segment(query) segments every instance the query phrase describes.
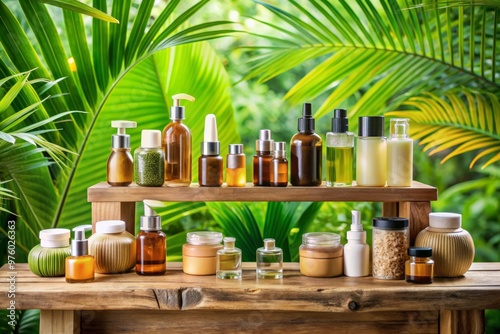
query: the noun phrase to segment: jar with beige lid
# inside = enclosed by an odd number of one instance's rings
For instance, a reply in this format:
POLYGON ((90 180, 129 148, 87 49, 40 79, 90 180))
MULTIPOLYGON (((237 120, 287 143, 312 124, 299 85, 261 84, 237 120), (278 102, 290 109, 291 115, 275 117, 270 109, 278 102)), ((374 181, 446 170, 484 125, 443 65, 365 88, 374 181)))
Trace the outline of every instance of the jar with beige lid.
POLYGON ((307 233, 302 236, 302 244, 299 249, 300 261, 300 271, 303 275, 313 277, 333 277, 343 275, 343 247, 340 243, 340 237, 338 234, 325 232, 310 232, 312 233, 307 233))
POLYGON ((192 275, 214 275, 216 272, 216 257, 217 251, 223 248, 222 241, 223 235, 219 232, 201 231, 199 232, 195 232, 187 233, 186 239, 187 243, 183 245, 182 251, 183 257, 182 265, 184 273, 192 275))
POLYGON ((125 230, 125 222, 118 220, 107 220, 105 221, 100 221, 96 223, 96 233, 89 237, 88 244, 89 254, 94 256, 95 260, 95 272, 106 274, 126 273, 136 266, 136 240, 134 236, 125 230))
POLYGON ((429 226, 420 232, 417 236, 415 242, 415 246, 432 248, 434 263, 435 261, 434 275, 441 277, 455 277, 460 276, 466 273, 470 267, 473 261, 475 252, 473 239, 467 231, 461 228, 461 215, 456 213, 429 213, 429 226))

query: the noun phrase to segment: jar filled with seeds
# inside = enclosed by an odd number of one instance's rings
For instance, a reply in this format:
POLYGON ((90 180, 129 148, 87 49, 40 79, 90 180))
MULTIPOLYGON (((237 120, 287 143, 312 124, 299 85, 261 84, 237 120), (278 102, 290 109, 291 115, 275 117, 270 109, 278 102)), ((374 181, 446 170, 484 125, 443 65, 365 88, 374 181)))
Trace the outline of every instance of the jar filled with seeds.
POLYGON ((164 182, 164 153, 161 147, 161 132, 157 130, 143 130, 142 132, 141 147, 135 150, 134 155, 134 180, 138 186, 157 187, 162 186, 164 182))
POLYGON ((396 280, 405 278, 405 263, 407 259, 407 250, 409 246, 409 240, 408 219, 397 217, 382 217, 373 219, 373 230, 372 234, 373 238, 373 264, 372 273, 374 278, 381 279, 392 279, 396 280))

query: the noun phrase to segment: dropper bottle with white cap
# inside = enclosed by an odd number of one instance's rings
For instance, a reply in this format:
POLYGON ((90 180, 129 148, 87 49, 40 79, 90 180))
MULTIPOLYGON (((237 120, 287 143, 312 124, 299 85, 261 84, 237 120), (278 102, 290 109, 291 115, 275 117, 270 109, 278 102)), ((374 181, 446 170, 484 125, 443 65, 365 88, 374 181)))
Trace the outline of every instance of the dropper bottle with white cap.
POLYGON ((347 232, 347 243, 344 247, 344 274, 349 277, 359 277, 368 276, 370 272, 369 259, 370 261, 370 253, 369 246, 366 242, 366 233, 363 229, 360 218, 360 212, 353 210, 352 213, 352 219, 351 230, 347 232))
POLYGON ((107 182, 112 186, 127 186, 132 183, 134 170, 133 169, 133 160, 130 151, 130 136, 126 134, 126 128, 136 128, 137 122, 118 120, 120 121, 112 121, 110 125, 114 128, 117 128, 117 134, 112 135, 112 143, 111 150, 112 152, 107 161, 107 182))
POLYGON ((223 182, 223 160, 220 154, 220 143, 218 140, 218 135, 217 131, 216 118, 214 114, 208 114, 205 119, 204 140, 201 144, 201 155, 198 160, 198 181, 200 186, 215 187, 221 186, 223 182))

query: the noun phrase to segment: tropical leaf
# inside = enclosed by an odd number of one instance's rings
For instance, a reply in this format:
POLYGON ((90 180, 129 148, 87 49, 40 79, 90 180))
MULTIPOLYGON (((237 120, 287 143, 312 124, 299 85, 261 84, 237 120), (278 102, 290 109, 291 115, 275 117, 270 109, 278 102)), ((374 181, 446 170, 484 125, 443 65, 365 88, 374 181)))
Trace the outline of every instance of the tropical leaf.
POLYGON ((434 94, 427 93, 421 96, 411 98, 402 105, 403 108, 410 108, 414 110, 388 112, 386 116, 406 117, 413 121, 411 128, 412 137, 420 140, 419 144, 424 145, 423 150, 430 151, 429 155, 445 151, 449 153, 442 159, 441 164, 457 155, 472 151, 478 151, 477 155, 471 162, 469 168, 472 168, 479 159, 489 156, 489 160, 483 163, 482 169, 500 160, 500 101, 493 93, 462 88, 450 91, 441 98, 434 94))
POLYGON ((442 8, 436 4, 423 8, 420 1, 368 1, 364 0, 350 1, 342 0, 334 4, 326 0, 311 0, 306 2, 290 1, 294 8, 289 12, 268 3, 256 1, 281 20, 280 28, 261 20, 258 30, 268 32, 261 38, 272 40, 279 38, 284 39, 283 43, 260 47, 269 51, 258 53, 250 63, 254 65, 245 79, 258 77, 260 81, 267 81, 302 64, 314 64, 310 72, 295 84, 283 98, 290 109, 304 101, 327 96, 315 115, 319 118, 325 116, 332 109, 344 106, 348 107, 352 125, 356 127, 358 115, 382 114, 395 109, 410 97, 427 91, 440 94, 455 86, 473 86, 500 96, 500 87, 496 81, 496 70, 500 61, 498 44, 496 42, 499 26, 497 10, 481 2, 473 7, 468 6, 442 8), (361 93, 362 97, 353 105, 346 105, 350 98, 361 93))
POLYGON ((55 6, 71 11, 82 14, 90 16, 105 21, 113 23, 119 23, 119 21, 113 17, 104 13, 97 9, 75 0, 36 0, 38 1, 55 6))
MULTIPOLYGON (((218 57, 207 43, 198 43, 173 48, 162 51, 144 60, 123 76, 110 95, 103 103, 101 112, 96 113, 93 127, 89 132, 71 183, 68 183, 65 193, 69 194, 60 210, 60 218, 57 214, 52 226, 74 226, 90 222, 90 212, 86 199, 87 188, 95 183, 106 180, 106 162, 109 155, 110 140, 113 130, 110 126, 112 120, 119 118, 137 121, 138 129, 130 129, 132 151, 140 145, 141 129, 153 129, 162 130, 170 122, 168 110, 172 104, 171 96, 179 92, 188 93, 196 98, 195 103, 186 102, 186 118, 184 122, 191 130, 193 137, 193 181, 197 181, 198 170, 197 159, 200 155, 200 144, 203 140, 204 117, 208 113, 216 114, 221 146, 221 155, 226 156, 228 144, 240 142, 239 134, 229 129, 236 129, 229 92, 229 79, 218 57)), ((199 204, 190 203, 183 210, 199 210, 199 204)))

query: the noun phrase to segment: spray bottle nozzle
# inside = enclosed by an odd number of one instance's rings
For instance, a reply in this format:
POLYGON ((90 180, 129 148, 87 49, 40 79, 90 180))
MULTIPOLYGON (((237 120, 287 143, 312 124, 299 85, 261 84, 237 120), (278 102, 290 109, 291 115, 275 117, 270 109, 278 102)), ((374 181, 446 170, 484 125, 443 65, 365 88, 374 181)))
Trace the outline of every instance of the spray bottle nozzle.
POLYGON ((312 107, 311 103, 304 103, 303 105, 302 116, 306 118, 311 118, 312 116, 312 107))
POLYGON ((352 215, 352 218, 351 231, 363 231, 363 230, 360 219, 360 211, 353 210, 351 211, 352 215))

